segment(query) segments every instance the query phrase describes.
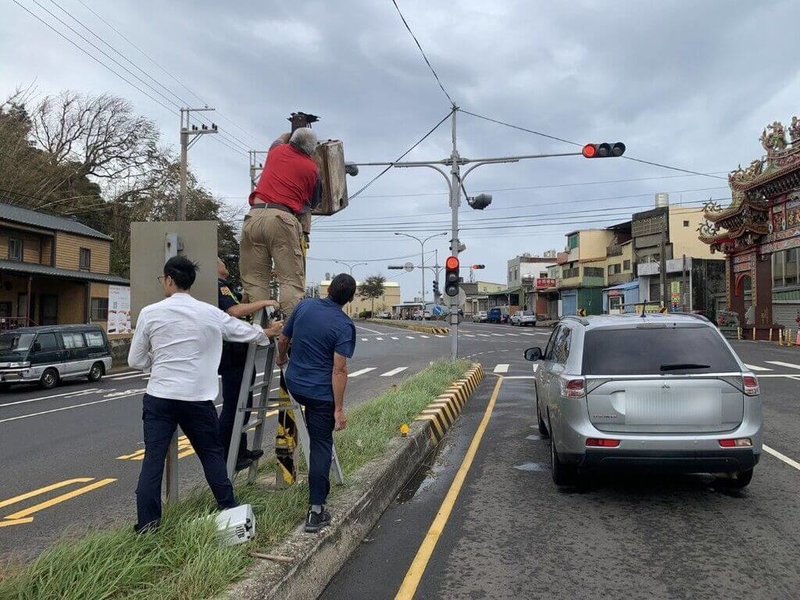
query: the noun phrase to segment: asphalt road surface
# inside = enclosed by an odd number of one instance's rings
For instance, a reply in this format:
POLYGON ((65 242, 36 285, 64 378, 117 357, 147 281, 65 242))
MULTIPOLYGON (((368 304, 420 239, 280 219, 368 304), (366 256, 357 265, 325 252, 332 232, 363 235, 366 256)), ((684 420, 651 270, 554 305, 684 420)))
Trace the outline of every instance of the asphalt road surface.
POLYGON ((671 598, 798 598, 800 585, 797 544, 800 535, 800 418, 800 349, 755 342, 734 342, 735 350, 759 377, 765 418, 765 449, 750 486, 740 492, 716 488, 712 477, 700 475, 617 474, 596 478, 587 490, 556 488, 551 480, 548 442, 537 434, 532 391, 532 365, 522 359, 523 348, 546 343, 544 332, 489 325, 471 325, 464 328, 463 354, 481 360, 489 374, 429 463, 408 485, 322 596, 325 600, 403 598, 671 598))
MULTIPOLYGON (((60 536, 110 524, 132 525, 135 521, 135 489, 143 453, 141 414, 141 398, 147 383, 143 373, 128 371, 107 376, 99 383, 69 382, 48 392, 34 387, 15 387, 10 392, 0 393, 0 455, 3 467, 0 471, 0 558, 26 559, 36 555, 60 536)), ((448 354, 450 342, 443 336, 428 335, 370 323, 357 327, 358 340, 355 355, 349 365, 350 377, 345 404, 352 406, 372 398, 428 366, 431 361, 448 354)), ((180 447, 179 476, 181 490, 203 482, 200 464, 187 442, 180 447)), ((265 436, 267 453, 271 450, 274 431, 274 416, 265 436)))

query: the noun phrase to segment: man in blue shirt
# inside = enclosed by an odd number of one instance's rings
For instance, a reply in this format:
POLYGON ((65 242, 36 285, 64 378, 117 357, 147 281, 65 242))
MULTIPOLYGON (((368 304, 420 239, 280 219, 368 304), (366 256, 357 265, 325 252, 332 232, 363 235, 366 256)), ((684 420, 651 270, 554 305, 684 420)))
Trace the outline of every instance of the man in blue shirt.
POLYGON ((340 274, 330 283, 327 299, 306 299, 296 306, 279 339, 277 365, 282 366, 288 364, 285 377, 287 386, 294 399, 303 406, 310 440, 309 481, 310 499, 305 528, 305 532, 314 533, 330 524, 331 516, 324 508, 330 487, 329 476, 332 458, 333 430, 343 430, 347 424, 344 408, 344 399, 347 380, 347 359, 352 357, 355 349, 355 327, 351 319, 343 312, 342 307, 354 299, 357 284, 350 275, 340 274), (292 348, 291 360, 287 359, 290 341, 292 348))

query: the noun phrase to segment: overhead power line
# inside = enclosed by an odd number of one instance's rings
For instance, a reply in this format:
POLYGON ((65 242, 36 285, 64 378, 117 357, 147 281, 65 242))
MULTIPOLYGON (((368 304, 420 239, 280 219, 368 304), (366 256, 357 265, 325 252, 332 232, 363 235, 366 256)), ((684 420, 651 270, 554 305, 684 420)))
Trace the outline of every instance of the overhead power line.
MULTIPOLYGON (((470 115, 474 117, 504 126, 533 134, 539 136, 577 146, 583 146, 583 144, 541 132, 529 129, 503 121, 484 116, 476 113, 460 109, 462 113, 470 115)), ((621 158, 644 164, 694 175, 709 177, 717 179, 726 179, 723 177, 709 173, 705 173, 645 160, 623 155, 621 158)))
POLYGON ((445 88, 442 82, 428 58, 415 34, 414 33, 411 28, 398 5, 396 0, 392 0, 393 3, 403 23, 416 44, 422 56, 437 82, 440 88, 452 106, 455 106, 455 103, 450 95, 445 88))
MULTIPOLYGON (((322 258, 308 257, 307 260, 326 262, 371 262, 380 262, 392 260, 396 260, 419 257, 421 253, 415 253, 407 255, 372 259, 355 258, 351 259, 331 258, 322 258)), ((426 257, 428 255, 434 254, 435 250, 425 252, 426 257)))

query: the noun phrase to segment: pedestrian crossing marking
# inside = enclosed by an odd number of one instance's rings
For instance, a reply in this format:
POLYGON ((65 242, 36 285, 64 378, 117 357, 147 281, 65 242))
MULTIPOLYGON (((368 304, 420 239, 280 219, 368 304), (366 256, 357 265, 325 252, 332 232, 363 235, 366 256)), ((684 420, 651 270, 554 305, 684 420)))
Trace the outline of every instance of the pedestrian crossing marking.
POLYGON ((518 337, 519 335, 520 334, 512 333, 508 333, 504 335, 515 337, 518 337))
POLYGON ((793 363, 784 362, 780 361, 765 361, 766 363, 779 366, 796 369, 800 370, 800 365, 793 363))
POLYGON ((477 336, 470 334, 464 334, 463 333, 464 337, 468 337, 473 338, 477 336))
POLYGON ((392 336, 391 339, 394 340, 399 340, 399 338, 397 337, 392 336))
POLYGON ((509 369, 510 365, 508 364, 497 364, 494 369, 493 373, 507 373, 509 369))
POLYGON ((494 336, 499 337, 504 337, 504 334, 502 334, 493 333, 490 335, 494 336))
POLYGON ((425 339, 429 339, 429 336, 424 335, 420 335, 420 337, 425 339))
POLYGON ((415 339, 415 337, 413 336, 406 336, 407 339, 415 339))
POLYGON ((434 336, 438 338, 443 338, 448 337, 444 335, 440 335, 438 334, 434 336))
POLYGON ((384 338, 382 337, 376 337, 375 339, 378 341, 383 341, 384 338))
POLYGON ((357 377, 372 371, 376 369, 375 367, 370 367, 372 368, 364 368, 349 374, 348 377, 350 378, 357 377))
POLYGON ((368 338, 366 338, 362 337, 361 340, 362 341, 366 342, 367 340, 368 342, 368 338))
POLYGON ((745 364, 745 367, 749 368, 750 370, 758 372, 763 371, 772 371, 772 369, 757 366, 748 364, 745 364))
POLYGON ((408 367, 400 367, 393 369, 385 373, 381 374, 381 377, 388 377, 393 376, 403 371, 408 369, 408 367))
POLYGON ((489 334, 477 334, 478 336, 483 337, 490 337, 489 334))

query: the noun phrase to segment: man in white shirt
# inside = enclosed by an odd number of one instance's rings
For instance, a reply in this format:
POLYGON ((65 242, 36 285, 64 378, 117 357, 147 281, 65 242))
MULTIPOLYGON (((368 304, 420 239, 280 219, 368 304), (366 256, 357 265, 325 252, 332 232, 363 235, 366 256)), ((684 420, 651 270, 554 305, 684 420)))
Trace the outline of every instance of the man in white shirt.
POLYGON ((133 369, 150 370, 150 377, 143 401, 143 422, 145 453, 137 489, 137 533, 158 527, 161 517, 161 486, 165 460, 169 445, 177 426, 181 427, 201 461, 207 481, 221 510, 237 506, 232 484, 227 476, 223 447, 220 440, 218 418, 213 402, 218 394, 217 370, 220 360, 223 341, 269 343, 267 333, 227 314, 212 305, 194 299, 188 292, 196 278, 197 265, 184 256, 175 256, 166 262, 163 276, 159 278, 166 296, 164 300, 143 308, 140 313, 128 357, 128 363, 133 369))

